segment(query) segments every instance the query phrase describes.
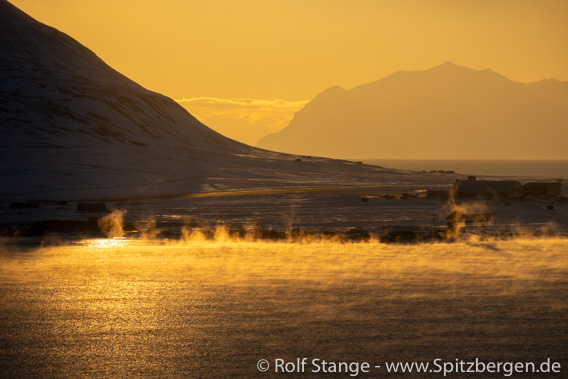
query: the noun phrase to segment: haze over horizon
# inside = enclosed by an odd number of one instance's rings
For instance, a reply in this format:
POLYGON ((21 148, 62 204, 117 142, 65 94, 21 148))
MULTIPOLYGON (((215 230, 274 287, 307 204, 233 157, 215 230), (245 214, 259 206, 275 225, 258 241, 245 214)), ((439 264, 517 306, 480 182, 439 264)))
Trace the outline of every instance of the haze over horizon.
POLYGON ((561 1, 480 1, 473 3, 446 1, 357 1, 264 2, 260 0, 200 2, 170 0, 164 4, 128 0, 118 3, 107 0, 90 3, 62 0, 47 3, 39 0, 11 0, 12 3, 35 18, 68 34, 93 50, 108 64, 145 87, 175 99, 205 124, 231 138, 254 145, 261 136, 276 132, 286 126, 296 111, 322 91, 335 85, 348 89, 377 80, 399 71, 425 70, 448 61, 474 69, 491 69, 516 82, 534 82, 546 78, 568 81, 568 53, 564 47, 568 32, 565 17, 568 13, 568 3, 561 1))

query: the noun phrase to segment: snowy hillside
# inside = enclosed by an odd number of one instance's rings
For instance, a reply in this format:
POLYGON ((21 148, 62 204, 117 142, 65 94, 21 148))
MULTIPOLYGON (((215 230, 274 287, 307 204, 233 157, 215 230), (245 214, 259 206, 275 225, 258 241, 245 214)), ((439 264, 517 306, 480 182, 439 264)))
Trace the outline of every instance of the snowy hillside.
POLYGON ((81 198, 112 196, 137 196, 231 189, 325 185, 363 185, 396 182, 400 179, 421 180, 395 171, 327 159, 298 157, 253 148, 224 137, 202 124, 171 99, 145 89, 109 67, 92 52, 68 36, 31 18, 7 2, 2 0, 0 6, 0 192, 5 199, 17 197, 58 196, 81 198))

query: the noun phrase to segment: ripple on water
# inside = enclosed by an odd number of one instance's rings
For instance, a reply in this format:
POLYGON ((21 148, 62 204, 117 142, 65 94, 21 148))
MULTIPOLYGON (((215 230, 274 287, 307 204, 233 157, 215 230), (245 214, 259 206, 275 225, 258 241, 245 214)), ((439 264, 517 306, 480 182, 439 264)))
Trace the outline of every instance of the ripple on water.
POLYGON ((255 375, 258 359, 317 357, 329 360, 382 362, 386 360, 480 359, 518 361, 540 361, 549 357, 566 367, 568 352, 568 245, 566 240, 471 241, 451 244, 395 245, 382 244, 199 242, 183 244, 145 241, 97 239, 34 249, 4 248, 0 257, 0 298, 0 366, 6 376, 206 376, 255 375))

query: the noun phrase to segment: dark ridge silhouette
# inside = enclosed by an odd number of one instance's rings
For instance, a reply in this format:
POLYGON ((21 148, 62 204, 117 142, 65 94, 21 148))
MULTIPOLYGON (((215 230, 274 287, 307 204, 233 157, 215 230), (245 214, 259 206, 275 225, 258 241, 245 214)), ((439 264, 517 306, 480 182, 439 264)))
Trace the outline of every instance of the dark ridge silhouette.
POLYGON ((120 198, 125 197, 166 196, 191 192, 232 190, 269 187, 284 187, 326 185, 377 185, 377 173, 389 173, 391 181, 397 177, 396 171, 322 158, 292 156, 251 147, 224 137, 201 123, 171 99, 145 89, 108 66, 95 54, 64 33, 38 22, 4 0, 0 0, 0 173, 0 192, 4 199, 34 197, 51 197, 87 199, 106 197, 120 198))
POLYGON ((258 143, 259 147, 292 153, 347 158, 387 158, 512 159, 527 158, 568 159, 568 150, 565 145, 568 138, 568 83, 550 79, 532 83, 515 82, 490 70, 474 70, 447 62, 425 71, 397 72, 377 81, 346 90, 336 87, 325 90, 298 112, 288 126, 279 132, 265 136, 258 143))

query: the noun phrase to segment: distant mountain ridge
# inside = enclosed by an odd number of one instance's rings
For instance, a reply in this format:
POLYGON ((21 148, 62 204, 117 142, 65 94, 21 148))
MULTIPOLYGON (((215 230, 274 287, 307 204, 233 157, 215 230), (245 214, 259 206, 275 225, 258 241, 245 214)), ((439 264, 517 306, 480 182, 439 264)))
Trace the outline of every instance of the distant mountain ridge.
POLYGON ((264 136, 257 145, 263 148, 299 154, 310 154, 340 158, 479 159, 568 159, 566 144, 568 140, 568 82, 547 79, 533 83, 515 82, 491 70, 475 70, 448 62, 424 71, 400 71, 374 82, 361 85, 350 90, 334 87, 325 90, 298 112, 288 126, 279 132, 264 136))

